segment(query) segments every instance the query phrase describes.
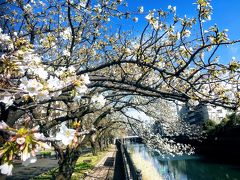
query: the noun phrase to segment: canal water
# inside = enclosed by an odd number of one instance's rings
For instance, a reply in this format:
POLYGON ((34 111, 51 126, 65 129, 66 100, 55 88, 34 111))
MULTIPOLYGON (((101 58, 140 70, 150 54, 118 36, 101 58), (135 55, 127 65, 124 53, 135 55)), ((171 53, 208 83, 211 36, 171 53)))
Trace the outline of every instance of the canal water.
POLYGON ((163 159, 158 153, 149 151, 147 147, 143 144, 127 144, 127 148, 130 153, 133 160, 138 169, 142 170, 143 180, 203 180, 240 180, 240 167, 212 162, 200 157, 192 156, 184 156, 174 157, 166 159, 163 159))

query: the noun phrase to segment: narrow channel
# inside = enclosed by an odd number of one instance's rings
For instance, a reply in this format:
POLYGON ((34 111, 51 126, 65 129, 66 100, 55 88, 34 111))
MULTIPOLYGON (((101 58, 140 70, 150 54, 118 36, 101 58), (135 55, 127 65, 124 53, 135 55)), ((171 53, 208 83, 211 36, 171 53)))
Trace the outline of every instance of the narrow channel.
POLYGON ((136 167, 141 170, 142 174, 143 180, 199 180, 240 180, 240 167, 238 166, 222 164, 215 162, 209 160, 202 157, 185 155, 186 156, 182 156, 168 157, 167 159, 163 159, 157 152, 153 152, 148 149, 145 144, 133 143, 128 143, 127 148, 133 160, 136 167))

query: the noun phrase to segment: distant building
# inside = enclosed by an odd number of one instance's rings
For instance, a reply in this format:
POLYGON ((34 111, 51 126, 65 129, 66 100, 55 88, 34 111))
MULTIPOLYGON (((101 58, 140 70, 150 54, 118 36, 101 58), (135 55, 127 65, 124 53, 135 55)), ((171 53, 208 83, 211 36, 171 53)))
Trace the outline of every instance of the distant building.
POLYGON ((176 105, 177 113, 180 118, 192 124, 200 124, 204 122, 204 121, 211 120, 215 121, 216 123, 220 123, 223 118, 228 114, 231 113, 230 111, 222 107, 218 106, 213 106, 206 104, 200 104, 197 106, 193 108, 191 108, 185 103, 178 102, 176 105))

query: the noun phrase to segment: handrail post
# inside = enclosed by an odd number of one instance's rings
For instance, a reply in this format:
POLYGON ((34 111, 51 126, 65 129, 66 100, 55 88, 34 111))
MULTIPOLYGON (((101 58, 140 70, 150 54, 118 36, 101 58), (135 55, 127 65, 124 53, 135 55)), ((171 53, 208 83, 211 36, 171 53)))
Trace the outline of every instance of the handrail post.
POLYGON ((138 180, 142 180, 142 175, 141 170, 137 169, 136 171, 137 177, 138 180))

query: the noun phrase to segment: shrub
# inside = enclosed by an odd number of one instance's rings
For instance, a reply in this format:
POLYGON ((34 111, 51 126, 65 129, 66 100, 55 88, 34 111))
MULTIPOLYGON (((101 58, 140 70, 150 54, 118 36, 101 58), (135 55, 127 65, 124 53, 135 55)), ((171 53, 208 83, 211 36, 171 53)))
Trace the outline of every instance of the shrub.
POLYGON ((203 130, 207 132, 208 133, 211 131, 215 130, 217 125, 215 121, 211 120, 209 120, 205 121, 205 123, 203 125, 203 130))

